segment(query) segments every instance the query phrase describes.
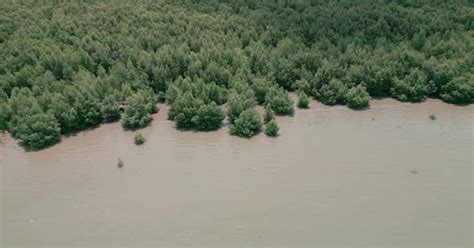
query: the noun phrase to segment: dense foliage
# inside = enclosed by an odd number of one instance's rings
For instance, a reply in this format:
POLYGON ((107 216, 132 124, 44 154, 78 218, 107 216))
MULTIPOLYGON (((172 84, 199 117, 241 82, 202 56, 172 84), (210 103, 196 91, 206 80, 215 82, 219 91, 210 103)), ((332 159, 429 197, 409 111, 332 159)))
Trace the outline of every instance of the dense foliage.
POLYGON ((125 111, 123 117, 122 124, 124 128, 135 130, 136 129, 146 127, 153 119, 150 113, 153 111, 153 105, 146 101, 145 97, 141 94, 136 93, 131 96, 127 98, 128 106, 126 106, 125 111))
POLYGON ((279 127, 278 126, 276 120, 272 119, 272 120, 265 124, 265 131, 264 131, 267 136, 274 137, 278 136, 279 127))
POLYGON ((304 109, 309 108, 309 99, 307 95, 304 91, 301 91, 299 94, 298 103, 298 107, 304 109))
POLYGON ((279 87, 271 87, 268 91, 266 95, 265 102, 266 106, 270 107, 274 112, 275 114, 280 115, 291 115, 294 113, 293 102, 286 91, 279 87))
POLYGON ((59 142, 61 134, 69 134, 122 118, 124 127, 135 129, 149 125, 157 101, 165 101, 171 105, 169 116, 178 128, 208 130, 219 128, 222 118, 221 105, 226 104, 230 124, 234 124, 244 112, 258 104, 269 104, 276 114, 293 114, 293 105, 286 92, 297 90, 330 105, 346 104, 354 108, 365 108, 369 97, 393 97, 402 101, 422 101, 428 97, 439 98, 450 103, 469 104, 474 102, 474 9, 472 1, 463 0, 431 1, 352 1, 346 0, 332 1, 314 0, 282 1, 266 0, 258 1, 230 0, 208 1, 200 0, 114 1, 110 0, 64 1, 30 1, 0 0, 0 130, 7 130, 28 148, 37 149, 59 142))
POLYGON ((347 106, 353 109, 363 109, 368 107, 369 105, 370 96, 366 90, 365 86, 359 85, 351 88, 348 92, 346 96, 347 106))
POLYGON ((230 129, 230 133, 233 135, 237 135, 237 136, 249 138, 257 134, 261 131, 261 122, 260 118, 258 114, 253 108, 249 108, 241 113, 237 119, 231 124, 230 129))
POLYGON ((274 113, 270 106, 266 106, 263 118, 265 124, 275 119, 274 113))

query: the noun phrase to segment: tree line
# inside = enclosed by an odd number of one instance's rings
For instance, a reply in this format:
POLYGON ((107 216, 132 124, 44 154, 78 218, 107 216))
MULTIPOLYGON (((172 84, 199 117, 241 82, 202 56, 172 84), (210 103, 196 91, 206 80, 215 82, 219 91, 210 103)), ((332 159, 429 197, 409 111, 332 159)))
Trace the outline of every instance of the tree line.
MULTIPOLYGON (((470 104, 474 102, 474 6, 470 1, 399 1, 239 0, 117 1, 26 1, 8 0, 0 2, 0 130, 8 130, 27 149, 40 149, 59 142, 62 135, 68 135, 108 122, 121 121, 124 128, 133 130, 148 126, 157 110, 156 102, 165 102, 171 106, 167 116, 176 123, 176 128, 208 131, 219 129, 227 115, 231 134, 247 137, 257 134, 262 128, 261 118, 255 111, 256 104, 264 106, 269 115, 292 115, 294 102, 288 96, 288 91, 297 91, 300 97, 296 105, 306 109, 310 97, 329 105, 341 104, 356 109, 368 108, 370 98, 392 97, 401 101, 419 102, 429 97, 456 104, 470 104), (126 103, 122 112, 121 103, 126 103)), ((270 136, 276 136, 278 127, 273 117, 263 121, 270 136)))

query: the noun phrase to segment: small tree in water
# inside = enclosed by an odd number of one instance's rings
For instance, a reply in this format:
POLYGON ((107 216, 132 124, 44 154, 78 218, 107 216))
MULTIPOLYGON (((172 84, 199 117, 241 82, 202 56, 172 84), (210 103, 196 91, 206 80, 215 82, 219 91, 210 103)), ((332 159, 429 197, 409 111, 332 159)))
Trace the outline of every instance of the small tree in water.
POLYGON ((300 95, 299 93, 298 107, 304 109, 308 108, 309 106, 309 101, 308 97, 304 91, 301 91, 300 95))
POLYGON ((266 123, 265 129, 265 133, 267 136, 274 137, 278 136, 279 127, 278 127, 277 123, 274 119, 266 123))
POLYGON ((259 133, 261 129, 261 123, 260 118, 258 114, 253 108, 249 108, 241 113, 238 118, 234 121, 234 123, 230 125, 230 131, 231 135, 237 135, 237 136, 249 138, 259 133))
POLYGON ((359 86, 352 87, 348 92, 346 95, 347 104, 350 108, 355 109, 364 109, 369 107, 369 102, 371 98, 369 94, 364 86, 358 85, 359 86))
POLYGON ((146 140, 141 133, 137 133, 134 137, 134 142, 136 145, 140 145, 144 143, 145 143, 146 140))
POLYGON ((264 118, 263 116, 264 122, 265 124, 275 119, 273 111, 271 107, 269 106, 271 105, 267 105, 265 109, 264 118))

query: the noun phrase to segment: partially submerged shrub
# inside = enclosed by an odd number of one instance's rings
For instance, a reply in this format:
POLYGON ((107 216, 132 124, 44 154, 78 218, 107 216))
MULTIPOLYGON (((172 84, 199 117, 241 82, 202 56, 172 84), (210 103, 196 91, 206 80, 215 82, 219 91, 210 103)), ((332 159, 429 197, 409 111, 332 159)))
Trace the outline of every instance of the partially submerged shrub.
POLYGON ((346 85, 341 81, 337 79, 332 79, 329 83, 322 86, 316 93, 316 98, 324 104, 328 105, 345 104, 346 96, 346 94, 348 90, 346 85))
POLYGON ((346 96, 347 104, 350 108, 355 109, 363 109, 368 107, 369 105, 370 97, 364 86, 360 85, 357 86, 353 87, 348 91, 348 92, 346 96))
POLYGON ((272 84, 271 82, 265 79, 258 78, 258 79, 253 80, 253 84, 251 86, 253 90, 255 93, 255 97, 259 105, 260 104, 264 104, 266 95, 270 88, 271 88, 272 84))
POLYGON ((417 69, 413 69, 408 75, 401 79, 396 78, 393 85, 391 89, 392 95, 395 98, 401 101, 418 102, 423 101, 428 91, 427 84, 427 78, 425 74, 421 71, 417 69))
POLYGON ((141 133, 136 133, 136 135, 134 137, 134 142, 136 145, 140 145, 144 143, 145 143, 146 140, 141 133))
POLYGON ((152 121, 152 117, 149 111, 155 110, 154 108, 150 107, 150 103, 147 103, 145 98, 140 94, 135 94, 130 97, 127 100, 128 105, 126 106, 122 121, 122 124, 124 128, 133 130, 145 127, 152 121))
POLYGON ((192 119, 195 129, 201 131, 210 131, 218 129, 221 125, 225 117, 224 113, 221 109, 216 103, 212 102, 211 104, 201 105, 196 114, 192 119))
POLYGON ((274 119, 265 124, 265 133, 267 136, 274 137, 278 136, 279 127, 278 127, 277 123, 274 119))
POLYGON ((291 115, 294 113, 293 102, 289 97, 287 92, 282 88, 278 87, 272 87, 267 94, 265 103, 270 105, 275 114, 280 115, 291 115))
POLYGON ((253 97, 249 97, 245 95, 236 93, 235 92, 231 94, 230 95, 228 101, 227 115, 229 118, 230 123, 233 123, 240 115, 243 111, 247 109, 252 108, 255 106, 255 101, 253 97))
POLYGON ((304 91, 301 91, 299 95, 298 103, 298 107, 304 109, 308 108, 309 106, 309 99, 307 95, 304 91))
POLYGON ((265 124, 274 119, 275 119, 274 113, 270 105, 267 105, 265 109, 264 118, 263 116, 264 122, 265 124))
POLYGON ((470 78, 463 77, 459 77, 452 80, 441 88, 441 92, 440 96, 444 101, 456 104, 467 104, 474 103, 474 76, 470 78))
POLYGON ((233 135, 237 135, 237 136, 249 138, 259 133, 261 129, 261 123, 260 118, 257 112, 252 108, 251 108, 242 112, 239 116, 230 127, 230 133, 233 135))

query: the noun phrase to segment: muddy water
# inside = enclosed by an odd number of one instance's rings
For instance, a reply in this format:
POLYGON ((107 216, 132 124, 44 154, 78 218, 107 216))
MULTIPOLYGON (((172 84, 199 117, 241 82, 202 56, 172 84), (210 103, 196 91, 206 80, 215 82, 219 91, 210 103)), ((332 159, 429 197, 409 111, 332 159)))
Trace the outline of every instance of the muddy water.
POLYGON ((264 246, 311 247, 472 247, 473 197, 473 106, 462 107, 449 105, 433 100, 420 104, 407 104, 386 99, 371 101, 372 109, 365 111, 351 111, 344 107, 327 107, 313 102, 310 110, 297 110, 295 116, 279 118, 281 137, 271 139, 261 135, 249 140, 229 136, 227 127, 208 133, 182 132, 174 130, 173 123, 166 120, 166 110, 163 106, 151 126, 141 131, 147 139, 145 145, 138 147, 133 144, 133 133, 123 131, 119 123, 111 124, 63 140, 61 144, 39 152, 25 152, 5 136, 0 154, 1 184, 1 212, 0 247, 143 247, 170 246, 260 247, 264 246), (125 163, 124 169, 116 168, 119 156, 125 163), (429 120, 429 114, 436 114, 436 120, 429 120))

